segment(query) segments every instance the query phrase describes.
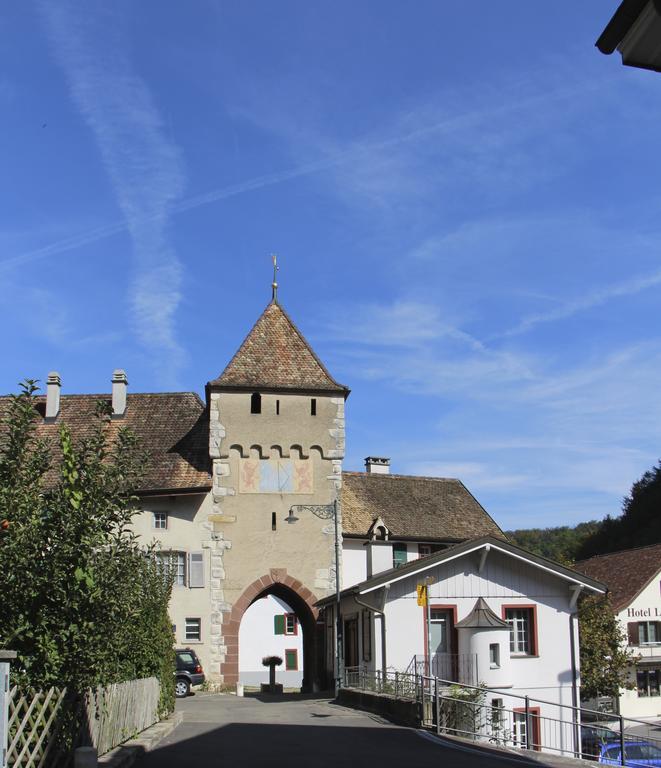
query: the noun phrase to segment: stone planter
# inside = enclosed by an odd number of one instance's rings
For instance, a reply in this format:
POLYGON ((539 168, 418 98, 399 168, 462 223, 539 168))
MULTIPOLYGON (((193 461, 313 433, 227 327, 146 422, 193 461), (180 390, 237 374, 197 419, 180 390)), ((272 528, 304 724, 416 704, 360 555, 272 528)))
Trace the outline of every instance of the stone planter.
POLYGON ((275 693, 279 694, 283 693, 283 685, 278 683, 261 683, 261 693, 275 693))

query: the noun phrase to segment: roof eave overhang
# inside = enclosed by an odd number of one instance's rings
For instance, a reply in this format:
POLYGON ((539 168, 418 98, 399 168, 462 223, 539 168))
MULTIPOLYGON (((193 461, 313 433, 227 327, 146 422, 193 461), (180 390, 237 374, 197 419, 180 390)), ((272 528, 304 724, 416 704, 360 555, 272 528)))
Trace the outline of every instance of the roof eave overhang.
POLYGON ((295 394, 316 394, 341 395, 346 398, 349 394, 351 390, 347 387, 299 387, 279 386, 266 383, 257 383, 238 385, 212 382, 207 383, 206 388, 208 391, 247 392, 254 392, 254 391, 278 393, 283 392, 295 394))
POLYGON ((166 488, 144 489, 136 491, 136 495, 143 497, 183 495, 204 494, 210 491, 212 486, 210 481, 208 485, 179 488, 166 488))
POLYGON ((358 594, 367 594, 385 585, 389 585, 418 574, 442 564, 460 558, 489 546, 491 552, 498 551, 505 555, 526 563, 531 566, 551 574, 568 582, 582 587, 599 594, 604 594, 608 591, 606 585, 562 566, 538 557, 493 537, 484 537, 478 540, 420 559, 420 565, 393 569, 379 576, 356 585, 352 589, 358 594))
POLYGON ((616 49, 621 53, 623 65, 661 72, 661 46, 658 42, 661 38, 661 0, 623 0, 596 43, 596 47, 604 54, 611 55, 616 49))

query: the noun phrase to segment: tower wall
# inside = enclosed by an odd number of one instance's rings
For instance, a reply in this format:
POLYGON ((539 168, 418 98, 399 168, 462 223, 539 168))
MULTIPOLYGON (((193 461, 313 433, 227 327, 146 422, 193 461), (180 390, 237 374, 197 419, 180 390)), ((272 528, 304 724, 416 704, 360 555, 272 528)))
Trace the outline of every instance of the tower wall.
MULTIPOLYGON (((295 513, 299 521, 292 525, 285 522, 290 506, 298 504, 329 505, 339 498, 345 442, 343 397, 320 393, 294 394, 279 392, 261 392, 261 413, 251 413, 251 392, 209 391, 210 442, 209 446, 213 474, 212 507, 208 518, 210 539, 203 545, 211 550, 211 677, 221 676, 226 683, 233 683, 238 672, 238 628, 247 586, 264 579, 264 589, 276 582, 286 584, 308 604, 335 591, 334 525, 332 518, 321 519, 308 510, 295 513), (316 415, 312 415, 311 398, 316 400, 316 415)), ((338 504, 338 524, 341 533, 341 510, 338 504)))

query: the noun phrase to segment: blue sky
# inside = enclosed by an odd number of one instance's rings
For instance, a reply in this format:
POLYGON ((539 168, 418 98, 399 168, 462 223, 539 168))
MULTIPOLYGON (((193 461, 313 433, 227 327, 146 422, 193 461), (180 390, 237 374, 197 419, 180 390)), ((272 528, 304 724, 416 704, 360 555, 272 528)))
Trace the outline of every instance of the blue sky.
POLYGON ((76 2, 9 3, 0 19, 0 320, 3 333, 0 391, 14 391, 18 380, 60 371, 64 392, 108 392, 113 368, 127 369, 131 391, 196 390, 220 372, 270 297, 270 253, 280 255, 280 299, 337 379, 349 385, 347 469, 360 469, 365 455, 389 455, 396 472, 460 477, 504 528, 566 524, 616 513, 633 480, 658 460, 661 422, 660 242, 661 75, 635 70, 597 52, 594 42, 619 3, 590 0, 544 4, 525 2, 334 2, 76 2))

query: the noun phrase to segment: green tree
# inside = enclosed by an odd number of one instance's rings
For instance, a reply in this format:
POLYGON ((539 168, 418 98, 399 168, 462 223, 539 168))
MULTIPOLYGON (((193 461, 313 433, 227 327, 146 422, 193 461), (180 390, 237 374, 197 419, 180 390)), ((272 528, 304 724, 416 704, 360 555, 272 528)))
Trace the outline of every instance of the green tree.
POLYGON ((577 554, 585 541, 599 530, 602 524, 600 521, 587 521, 572 527, 566 526, 543 528, 520 529, 507 532, 508 538, 515 544, 531 552, 567 565, 571 565, 577 557, 577 554))
POLYGON ((0 427, 0 571, 4 575, 0 607, 0 646, 18 651, 14 674, 19 684, 40 687, 59 685, 79 693, 90 687, 155 675, 161 680, 161 711, 172 710, 174 699, 174 659, 171 626, 167 611, 172 583, 138 542, 129 527, 138 505, 135 495, 144 458, 133 433, 126 428, 112 429, 106 406, 99 405, 95 426, 75 445, 67 425, 60 426, 57 446, 50 446, 36 436, 35 382, 27 381, 18 395, 12 396, 0 427))
POLYGON ((661 461, 656 466, 644 473, 642 477, 633 484, 630 492, 623 502, 623 514, 616 518, 607 517, 603 522, 601 528, 585 541, 578 553, 578 559, 584 559, 596 555, 661 542, 661 516, 658 512, 661 508, 661 461))
POLYGON ((590 699, 600 696, 618 697, 620 688, 631 688, 632 685, 628 678, 628 670, 634 659, 633 654, 626 648, 626 635, 619 625, 608 596, 586 596, 579 601, 578 612, 580 640, 581 692, 583 699, 590 699))

